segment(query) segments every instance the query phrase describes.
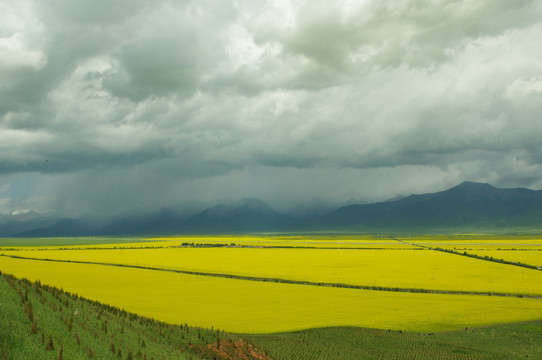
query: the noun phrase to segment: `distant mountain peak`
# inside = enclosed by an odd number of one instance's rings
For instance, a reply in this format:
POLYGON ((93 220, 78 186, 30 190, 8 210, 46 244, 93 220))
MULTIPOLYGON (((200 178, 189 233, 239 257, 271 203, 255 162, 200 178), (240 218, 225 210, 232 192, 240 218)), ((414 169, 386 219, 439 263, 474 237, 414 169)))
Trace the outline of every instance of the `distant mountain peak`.
POLYGON ((246 198, 227 205, 219 205, 205 210, 189 218, 185 223, 185 229, 188 231, 195 231, 217 233, 221 232, 250 231, 267 231, 279 229, 283 230, 291 227, 294 221, 290 216, 277 212, 264 202, 260 200, 252 198, 246 198))
POLYGON ((388 228, 407 228, 411 227, 428 228, 478 227, 527 226, 540 226, 542 222, 542 192, 523 188, 509 189, 500 189, 486 183, 479 183, 466 181, 447 190, 434 193, 412 195, 401 200, 363 205, 342 207, 329 214, 321 221, 329 227, 388 228))
POLYGON ((232 204, 233 205, 237 207, 268 207, 270 206, 263 201, 255 198, 244 198, 238 201, 237 201, 232 204))
POLYGON ((474 182, 468 181, 463 181, 463 182, 453 188, 472 189, 496 189, 495 187, 487 183, 474 182))

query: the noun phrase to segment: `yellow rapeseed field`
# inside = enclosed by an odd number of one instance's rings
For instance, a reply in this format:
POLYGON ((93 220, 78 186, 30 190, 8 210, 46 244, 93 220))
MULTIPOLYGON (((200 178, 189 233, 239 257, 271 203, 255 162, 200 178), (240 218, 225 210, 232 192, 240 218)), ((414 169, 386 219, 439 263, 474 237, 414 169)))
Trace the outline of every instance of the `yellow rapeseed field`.
MULTIPOLYGON (((131 239, 119 238, 119 242, 88 244, 87 239, 94 240, 102 238, 87 237, 77 238, 69 245, 46 246, 42 245, 28 246, 5 246, 0 238, 0 249, 17 249, 26 250, 49 249, 73 249, 104 248, 109 249, 120 248, 176 247, 185 244, 234 244, 243 246, 264 247, 292 247, 341 248, 415 248, 415 246, 393 239, 387 236, 265 236, 244 235, 226 236, 216 235, 210 236, 185 236, 138 238, 131 239)), ((45 242, 49 239, 41 239, 41 243, 45 242)))
POLYGON ((397 247, 408 248, 412 248, 413 246, 398 241, 386 236, 322 236, 258 236, 249 235, 245 236, 189 236, 149 238, 149 240, 157 241, 161 244, 168 246, 177 246, 184 243, 223 244, 236 244, 246 246, 268 247, 270 246, 334 248, 340 247, 349 248, 393 248, 397 247))
POLYGON ((535 294, 542 295, 542 271, 512 266, 430 250, 375 250, 260 248, 161 248, 156 249, 78 250, 48 251, 15 251, 8 254, 39 258, 100 262, 164 268, 169 269, 230 274, 255 277, 267 277, 316 282, 343 283, 356 285, 441 290, 535 294))
POLYGON ((237 332, 263 333, 335 325, 348 325, 389 329, 429 332, 459 329, 490 324, 538 319, 542 317, 542 300, 535 299, 456 295, 418 294, 372 291, 248 281, 188 275, 146 270, 105 266, 15 259, 0 256, 0 271, 59 287, 82 296, 117 306, 136 313, 172 323, 187 323, 191 325, 217 328, 237 332))
POLYGON ((454 242, 461 241, 470 242, 474 241, 476 242, 480 241, 497 242, 508 242, 512 241, 521 242, 542 242, 542 236, 538 235, 506 235, 484 234, 444 234, 442 235, 422 235, 394 236, 393 238, 406 241, 419 242, 454 242))
POLYGON ((410 243, 428 247, 437 247, 449 249, 458 248, 456 249, 469 248, 524 248, 542 248, 542 239, 538 237, 526 236, 505 236, 483 235, 442 235, 440 236, 428 236, 406 237, 397 237, 397 239, 410 243))
POLYGON ((480 250, 468 251, 469 254, 475 254, 479 256, 486 257, 492 257, 495 259, 502 259, 506 261, 523 263, 539 267, 542 267, 542 249, 540 250, 514 250, 516 251, 508 250, 480 250))

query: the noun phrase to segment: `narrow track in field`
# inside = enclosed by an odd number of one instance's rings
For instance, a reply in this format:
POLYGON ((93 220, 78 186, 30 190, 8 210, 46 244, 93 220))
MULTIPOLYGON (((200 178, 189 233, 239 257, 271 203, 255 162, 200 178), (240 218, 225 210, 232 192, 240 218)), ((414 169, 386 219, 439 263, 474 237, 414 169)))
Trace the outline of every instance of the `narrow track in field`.
POLYGON ((71 260, 36 258, 13 255, 0 254, 0 256, 6 257, 14 259, 77 264, 81 264, 105 266, 167 272, 198 276, 202 276, 223 278, 239 280, 278 283, 298 285, 315 286, 341 288, 364 290, 412 293, 437 294, 464 295, 510 297, 542 299, 542 295, 496 292, 483 292, 469 291, 447 290, 410 288, 372 286, 337 283, 306 281, 286 279, 281 278, 248 276, 231 274, 193 271, 145 266, 113 263, 85 261, 71 260))

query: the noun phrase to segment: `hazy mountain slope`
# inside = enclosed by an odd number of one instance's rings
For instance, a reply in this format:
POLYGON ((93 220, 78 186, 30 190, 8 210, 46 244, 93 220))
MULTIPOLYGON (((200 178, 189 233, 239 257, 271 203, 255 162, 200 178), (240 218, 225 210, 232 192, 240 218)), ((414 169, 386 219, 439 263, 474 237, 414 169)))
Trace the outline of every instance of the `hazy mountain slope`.
POLYGON ((65 218, 63 219, 59 219, 49 226, 30 230, 14 234, 14 236, 21 237, 64 237, 77 236, 96 235, 97 231, 97 225, 84 219, 73 219, 65 218))
POLYGON ((339 208, 322 219, 322 223, 327 227, 341 227, 357 225, 379 227, 407 227, 420 226, 433 227, 437 226, 444 227, 481 225, 491 226, 528 224, 535 225, 542 223, 542 218, 538 215, 542 213, 542 192, 520 188, 516 189, 498 189, 488 184, 466 182, 442 192, 418 195, 412 195, 397 201, 363 205, 355 205, 339 208))
POLYGON ((114 221, 99 230, 98 233, 102 235, 142 235, 165 234, 175 233, 181 231, 184 218, 169 208, 163 208, 163 209, 147 214, 128 216, 114 221))
POLYGON ((343 206, 323 216, 297 218, 278 212, 262 201, 255 199, 246 199, 230 204, 210 207, 190 217, 168 208, 149 213, 127 215, 110 221, 104 226, 85 219, 60 219, 48 218, 23 221, 5 221, 0 224, 0 236, 27 236, 31 237, 48 236, 119 235, 161 235, 191 233, 233 233, 289 231, 321 231, 358 230, 375 231, 389 229, 404 229, 411 228, 424 229, 437 228, 480 227, 493 228, 515 226, 535 227, 542 225, 542 192, 523 188, 501 189, 482 183, 465 182, 447 190, 434 193, 407 196, 398 200, 369 204, 343 206))
POLYGON ((184 230, 190 232, 208 232, 212 233, 221 232, 237 232, 287 230, 295 226, 295 220, 289 216, 276 211, 260 200, 254 199, 244 199, 229 205, 219 205, 205 210, 189 218, 184 224, 184 230))
POLYGON ((56 223, 60 219, 49 216, 45 216, 47 217, 42 217, 27 219, 16 217, 7 217, 0 222, 0 237, 7 237, 15 235, 21 233, 37 229, 50 227, 56 223))

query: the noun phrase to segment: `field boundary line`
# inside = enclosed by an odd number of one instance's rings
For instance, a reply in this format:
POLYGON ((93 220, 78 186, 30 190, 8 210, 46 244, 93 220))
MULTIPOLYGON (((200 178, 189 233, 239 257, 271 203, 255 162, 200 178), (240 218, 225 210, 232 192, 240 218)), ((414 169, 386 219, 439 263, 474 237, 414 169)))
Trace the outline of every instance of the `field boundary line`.
POLYGON ((508 297, 542 299, 542 295, 495 292, 486 292, 447 290, 410 288, 390 287, 358 285, 339 283, 318 282, 266 277, 260 277, 230 274, 173 269, 136 265, 86 261, 39 258, 26 257, 15 255, 7 255, 2 253, 0 256, 15 259, 39 261, 81 264, 106 266, 168 272, 190 275, 225 278, 239 280, 289 284, 296 285, 316 286, 378 291, 432 294, 465 295, 508 297))

